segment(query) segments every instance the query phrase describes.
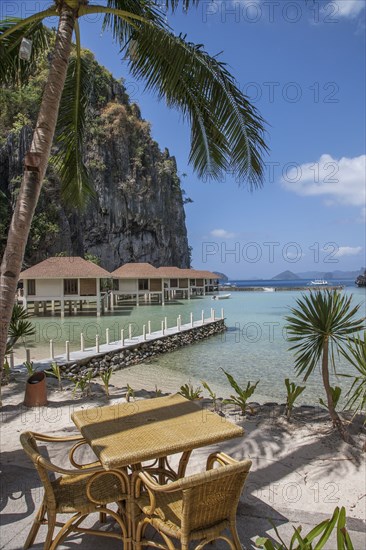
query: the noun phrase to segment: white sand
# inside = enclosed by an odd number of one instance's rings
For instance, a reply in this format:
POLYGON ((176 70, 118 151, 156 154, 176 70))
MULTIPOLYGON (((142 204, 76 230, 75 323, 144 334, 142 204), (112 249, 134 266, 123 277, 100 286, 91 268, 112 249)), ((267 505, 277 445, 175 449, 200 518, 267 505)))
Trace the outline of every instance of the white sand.
MULTIPOLYGON (((271 518, 288 539, 292 532, 291 524, 303 523, 305 533, 317 523, 330 516, 336 506, 345 506, 349 520, 348 524, 356 550, 364 550, 366 546, 365 528, 366 510, 366 473, 364 455, 360 450, 344 443, 332 429, 326 413, 310 408, 296 411, 293 422, 289 423, 278 414, 279 408, 263 407, 255 416, 245 419, 231 411, 227 411, 228 418, 244 426, 246 432, 244 438, 215 446, 239 459, 250 457, 254 464, 238 510, 238 529, 244 548, 252 548, 250 541, 255 539, 255 535, 274 534, 266 518, 271 518)), ((6 484, 2 491, 2 508, 3 518, 0 548, 13 549, 21 548, 34 515, 34 501, 39 501, 41 492, 40 483, 33 480, 29 489, 26 475, 33 476, 32 467, 21 448, 18 435, 27 429, 50 434, 78 433, 70 417, 73 410, 85 407, 99 406, 124 399, 127 382, 136 389, 136 399, 154 396, 155 381, 146 379, 144 373, 136 380, 136 368, 132 378, 127 368, 113 374, 109 401, 98 381, 92 384, 92 396, 88 398, 73 397, 70 385, 62 392, 57 391, 55 381, 48 381, 49 406, 43 408, 26 409, 23 405, 25 378, 21 377, 15 382, 2 388, 3 399, 1 431, 1 447, 2 451, 1 468, 6 484), (20 490, 25 485, 28 489, 20 490)), ((213 449, 204 448, 193 452, 189 472, 201 469, 207 456, 213 449)), ((69 546, 66 541, 60 548, 72 548, 76 542, 83 548, 104 549, 103 544, 88 537, 75 537, 73 544, 69 546)), ((157 386, 175 392, 177 388, 165 387, 164 380, 159 380, 157 386)), ((365 437, 364 433, 357 436, 357 442, 360 447, 365 437)), ((112 541, 108 545, 110 550, 121 547, 112 541)), ((40 534, 35 549, 42 547, 40 534)), ((327 546, 333 550, 334 541, 327 546)))

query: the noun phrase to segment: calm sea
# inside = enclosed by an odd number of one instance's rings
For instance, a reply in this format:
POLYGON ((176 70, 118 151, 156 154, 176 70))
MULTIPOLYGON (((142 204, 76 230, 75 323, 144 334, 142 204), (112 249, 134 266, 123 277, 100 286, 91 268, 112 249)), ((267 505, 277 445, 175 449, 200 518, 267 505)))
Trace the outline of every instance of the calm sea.
MULTIPOLYGON (((202 379, 206 380, 218 395, 227 397, 231 392, 222 369, 229 371, 242 385, 261 379, 253 398, 261 402, 266 400, 282 402, 285 398, 284 381, 286 377, 295 380, 293 355, 288 350, 289 346, 284 329, 285 317, 289 313, 289 309, 301 295, 301 291, 291 290, 265 292, 259 290, 250 292, 232 292, 229 300, 213 301, 210 296, 173 302, 163 306, 141 305, 137 307, 126 307, 98 319, 91 316, 65 316, 63 322, 59 316, 35 317, 36 334, 32 342, 28 341, 33 359, 49 357, 49 339, 54 339, 56 355, 64 352, 65 341, 69 339, 71 351, 80 349, 80 332, 84 333, 87 345, 95 345, 95 336, 99 333, 101 342, 105 342, 105 329, 109 328, 111 341, 120 339, 120 330, 124 327, 126 335, 130 324, 134 335, 142 334, 142 326, 151 320, 152 330, 160 330, 162 320, 167 316, 168 326, 175 326, 178 314, 182 315, 182 322, 188 323, 192 311, 196 320, 200 319, 203 310, 207 319, 213 306, 219 316, 223 307, 228 330, 225 334, 216 336, 202 342, 156 358, 152 361, 126 369, 126 378, 130 382, 137 378, 145 389, 154 389, 155 385, 173 391, 179 390, 180 385, 189 381, 197 385, 202 379)), ((306 390, 301 396, 300 402, 315 404, 322 393, 321 377, 318 370, 308 382, 306 390)), ((338 281, 346 286, 343 292, 353 295, 354 303, 361 303, 361 315, 365 315, 365 289, 355 287, 352 281, 338 281)), ((275 281, 232 281, 232 283, 261 287, 288 286, 299 286, 309 281, 275 281)), ((338 360, 339 371, 349 371, 349 367, 342 360, 338 360)), ((18 348, 17 356, 21 358, 25 351, 18 348)))

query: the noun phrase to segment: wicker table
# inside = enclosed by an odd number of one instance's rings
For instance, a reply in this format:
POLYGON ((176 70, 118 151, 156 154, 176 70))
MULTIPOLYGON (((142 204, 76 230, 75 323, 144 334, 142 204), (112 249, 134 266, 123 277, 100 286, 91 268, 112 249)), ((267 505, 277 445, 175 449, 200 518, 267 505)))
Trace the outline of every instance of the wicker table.
MULTIPOLYGON (((222 441, 242 436, 243 429, 212 412, 202 408, 195 403, 177 394, 164 397, 142 400, 131 403, 120 403, 109 406, 80 410, 73 413, 72 418, 84 437, 91 447, 105 469, 111 469, 131 467, 136 470, 142 462, 158 459, 159 466, 156 471, 164 472, 165 477, 182 477, 192 450, 222 441), (177 473, 170 467, 167 457, 177 453, 182 453, 177 473)), ((133 513, 130 507, 129 533, 133 536, 133 513)))

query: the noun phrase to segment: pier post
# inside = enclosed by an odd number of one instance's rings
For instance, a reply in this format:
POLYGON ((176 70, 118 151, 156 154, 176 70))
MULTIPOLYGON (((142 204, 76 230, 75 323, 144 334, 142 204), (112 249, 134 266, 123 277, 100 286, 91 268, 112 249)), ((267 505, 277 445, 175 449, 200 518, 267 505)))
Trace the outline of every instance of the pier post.
POLYGON ((165 333, 165 329, 164 331, 165 324, 164 321, 161 321, 161 327, 162 335, 166 334, 165 333))
POLYGON ((124 346, 124 329, 121 329, 121 346, 124 346))
POLYGON ((215 321, 216 317, 215 318, 216 312, 214 308, 212 311, 212 320, 215 321))
POLYGON ((50 357, 53 361, 54 357, 54 344, 52 339, 50 339, 50 357))
POLYGON ((131 341, 132 337, 132 324, 129 324, 129 338, 131 341))
POLYGON ((149 319, 148 324, 148 335, 151 335, 151 322, 149 319))
POLYGON ((192 329, 194 327, 193 314, 191 311, 190 316, 190 321, 192 329))
POLYGON ((14 367, 14 353, 12 350, 9 355, 9 365, 12 370, 14 367))
POLYGON ((84 352, 85 348, 84 335, 82 332, 80 335, 80 341, 81 351, 84 352))
POLYGON ((177 330, 180 331, 180 320, 178 315, 177 320, 177 330))
POLYGON ((30 349, 28 348, 26 348, 26 362, 29 363, 31 362, 31 358, 30 349))
POLYGON ((143 325, 143 339, 145 342, 146 338, 146 325, 143 325))
POLYGON ((224 317, 224 308, 221 308, 221 318, 223 321, 224 317))
POLYGON ((178 317, 178 330, 181 331, 182 318, 180 314, 178 317))
POLYGON ((65 344, 66 357, 66 361, 69 362, 70 360, 70 342, 68 341, 66 341, 65 344))
POLYGON ((204 311, 203 309, 201 315, 202 325, 204 325, 204 311))
POLYGON ((100 349, 99 342, 99 336, 97 333, 96 338, 96 353, 99 353, 100 349))
POLYGON ((106 344, 109 345, 110 343, 109 327, 108 329, 107 327, 106 332, 106 344))
POLYGON ((165 317, 164 320, 164 327, 166 331, 168 328, 167 317, 165 317))

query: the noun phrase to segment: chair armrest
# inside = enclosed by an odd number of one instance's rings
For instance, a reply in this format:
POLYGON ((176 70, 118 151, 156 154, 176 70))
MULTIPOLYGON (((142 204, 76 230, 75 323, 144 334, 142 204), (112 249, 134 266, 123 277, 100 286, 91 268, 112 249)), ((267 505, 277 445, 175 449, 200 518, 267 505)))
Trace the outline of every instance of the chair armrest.
POLYGON ((215 463, 217 463, 221 466, 236 464, 239 462, 237 460, 222 452, 217 452, 209 455, 206 465, 206 470, 210 470, 214 467, 215 463))
POLYGON ((66 469, 58 466, 54 464, 39 454, 37 461, 41 467, 43 467, 49 471, 65 475, 71 475, 69 476, 75 475, 79 476, 82 474, 94 473, 98 472, 105 471, 102 467, 89 467, 91 468, 86 467, 81 470, 79 469, 73 470, 75 469, 66 469))
POLYGON ((82 439, 77 442, 71 449, 69 452, 69 458, 70 462, 74 467, 79 469, 82 470, 93 467, 97 467, 97 466, 101 467, 101 464, 99 460, 97 460, 93 462, 85 464, 79 464, 74 458, 74 454, 76 450, 80 447, 84 445, 88 445, 88 444, 85 439, 82 438, 82 439))
POLYGON ((104 498, 99 500, 92 495, 93 484, 94 484, 96 480, 102 477, 111 476, 118 479, 121 487, 121 493, 127 496, 129 492, 129 479, 127 473, 121 470, 102 470, 91 475, 87 483, 86 491, 88 499, 92 502, 99 504, 106 504, 106 500, 109 500, 104 498))
POLYGON ((76 441, 80 441, 84 440, 83 436, 81 434, 69 436, 49 436, 47 435, 34 432, 31 432, 32 436, 37 440, 47 442, 59 442, 76 441))

